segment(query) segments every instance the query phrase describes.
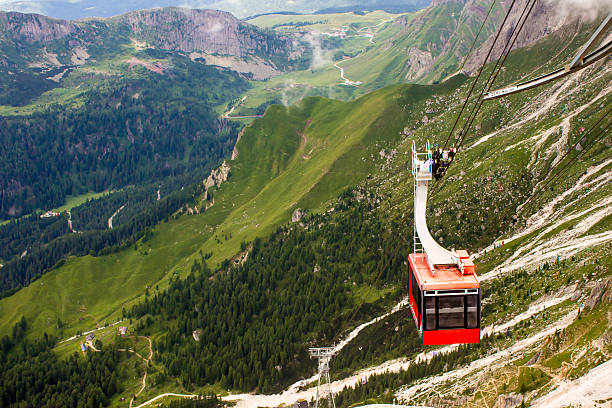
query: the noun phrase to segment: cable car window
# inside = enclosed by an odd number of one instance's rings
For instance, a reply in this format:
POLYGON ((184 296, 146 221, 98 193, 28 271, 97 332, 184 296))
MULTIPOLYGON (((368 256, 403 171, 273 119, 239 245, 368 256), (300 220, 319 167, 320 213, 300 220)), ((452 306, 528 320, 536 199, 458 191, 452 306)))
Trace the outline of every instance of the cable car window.
POLYGON ((438 305, 439 311, 438 327, 446 329, 457 328, 465 328, 464 313, 464 300, 465 296, 439 296, 438 305))
POLYGON ((416 306, 418 313, 419 316, 422 316, 421 294, 421 292, 414 274, 412 274, 412 296, 415 302, 416 302, 416 306))
POLYGON ((435 317, 435 297, 431 296, 424 296, 425 304, 425 330, 436 330, 435 317))
POLYGON ((467 328, 478 328, 478 295, 467 295, 467 328))

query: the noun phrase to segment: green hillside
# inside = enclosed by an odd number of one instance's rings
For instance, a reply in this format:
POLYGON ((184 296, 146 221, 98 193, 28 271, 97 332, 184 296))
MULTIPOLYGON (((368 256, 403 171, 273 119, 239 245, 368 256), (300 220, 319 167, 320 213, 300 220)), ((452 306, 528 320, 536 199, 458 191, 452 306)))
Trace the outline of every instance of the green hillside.
POLYGON ((290 108, 275 106, 270 108, 263 119, 257 120, 246 129, 237 146, 238 158, 230 163, 231 177, 218 191, 212 191, 215 204, 201 215, 184 215, 157 226, 147 239, 125 251, 106 256, 71 258, 62 266, 49 272, 16 294, 0 301, 3 317, 1 330, 7 332, 23 314, 30 321, 35 333, 41 331, 57 332, 57 319, 63 322, 63 332, 68 335, 99 323, 115 321, 123 308, 141 295, 146 288, 163 287, 174 273, 183 274, 190 269, 194 254, 213 252, 208 264, 214 268, 240 251, 241 243, 266 235, 277 227, 290 221, 292 212, 297 208, 313 211, 320 210, 348 186, 356 185, 375 172, 382 160, 378 152, 384 149, 390 150, 400 139, 402 129, 408 125, 416 126, 426 99, 435 93, 450 94, 462 80, 458 80, 439 86, 391 86, 350 103, 310 97, 290 108), (106 291, 99 291, 101 283, 106 291))
MULTIPOLYGON (((292 103, 308 95, 322 95, 330 98, 347 100, 391 84, 402 83, 426 83, 439 82, 457 73, 489 7, 487 2, 443 2, 416 12, 396 15, 379 12, 371 12, 362 16, 349 13, 302 15, 267 15, 250 20, 253 24, 274 29, 280 32, 308 32, 323 33, 319 39, 322 57, 308 69, 289 72, 256 84, 247 93, 248 98, 236 112, 251 115, 259 106, 267 101, 292 103), (344 69, 344 77, 359 84, 348 85, 340 76, 340 68, 344 69)), ((503 9, 496 4, 476 43, 477 48, 493 33, 503 16, 503 9)))
MULTIPOLYGON (((171 276, 189 271, 193 256, 199 253, 212 253, 208 263, 213 269, 239 252, 242 243, 267 234, 277 227, 290 221, 292 212, 297 208, 319 212, 348 186, 360 184, 370 175, 384 184, 389 182, 402 196, 385 200, 392 214, 397 211, 410 211, 410 189, 407 157, 398 147, 398 142, 409 143, 412 138, 441 140, 456 111, 446 109, 448 103, 457 104, 460 100, 454 91, 464 80, 459 78, 439 86, 391 86, 351 102, 332 101, 320 98, 309 98, 290 108, 275 106, 269 109, 265 117, 256 121, 246 129, 237 147, 239 157, 230 163, 231 177, 218 191, 213 191, 214 205, 201 215, 183 215, 158 225, 146 239, 127 250, 109 256, 74 258, 11 297, 0 301, 0 309, 3 313, 2 331, 7 332, 22 315, 32 319, 35 330, 57 331, 57 319, 61 320, 66 334, 117 318, 121 310, 140 296, 147 287, 164 287, 171 276), (400 166, 381 171, 381 151, 390 152, 399 149, 395 159, 400 166), (98 289, 102 275, 105 289, 103 295, 98 289), (408 138, 400 133, 405 129, 413 136, 408 138), (423 124, 423 114, 430 116, 423 124)), ((468 151, 464 163, 483 163, 473 171, 459 162, 448 175, 451 181, 461 172, 474 171, 473 183, 499 174, 501 170, 494 166, 501 161, 512 166, 512 177, 504 180, 505 187, 515 185, 514 189, 525 189, 521 181, 525 161, 531 156, 510 150, 502 153, 508 157, 485 160, 484 154, 501 154, 484 143, 479 148, 468 151)), ((525 99, 517 95, 512 110, 502 109, 498 103, 486 105, 484 117, 497 118, 498 127, 511 121, 515 112, 523 106, 525 99)), ((434 204, 444 202, 446 197, 471 191, 464 188, 460 191, 451 183, 445 183, 442 195, 434 198, 434 204)), ((460 244, 462 239, 458 231, 443 230, 439 232, 446 242, 460 244)), ((480 248, 500 232, 494 224, 475 244, 480 248)), ((456 216, 457 208, 443 208, 443 222, 456 216)), ((476 139, 490 130, 483 125, 472 138, 476 139)), ((468 214, 476 214, 480 205, 478 200, 468 214)), ((510 133, 505 140, 515 140, 515 133, 510 133)), ((537 55, 540 49, 533 49, 530 55, 537 55)), ((468 223, 468 228, 481 228, 468 223)), ((540 48, 546 49, 550 46, 545 43, 540 48)))
POLYGON ((351 26, 352 29, 357 29, 378 24, 382 21, 392 19, 399 15, 380 10, 359 14, 351 12, 341 13, 332 13, 302 14, 297 15, 277 14, 268 14, 259 16, 248 20, 250 24, 263 28, 268 28, 279 29, 279 31, 311 31, 330 32, 342 26, 351 26))
MULTIPOLYGON (((496 376, 460 385, 461 392, 444 380, 435 386, 439 395, 451 395, 458 405, 491 403, 507 391, 527 395, 528 402, 544 394, 550 378, 572 379, 610 358, 609 299, 583 310, 598 285, 610 278, 610 208, 612 159, 609 134, 598 139, 588 131, 612 106, 610 57, 572 77, 524 93, 485 103, 444 181, 434 184, 428 206, 430 231, 446 248, 465 248, 476 257, 477 272, 483 279, 483 324, 492 330, 479 346, 461 347, 432 357, 432 361, 413 361, 422 349, 406 308, 375 321, 406 293, 404 259, 411 247, 413 192, 410 159, 412 141, 421 149, 429 139, 435 147, 444 143, 473 79, 458 75, 438 85, 390 85, 349 102, 310 96, 289 107, 274 105, 244 129, 237 144, 227 179, 146 232, 144 237, 113 253, 73 257, 11 296, 0 300, 0 334, 14 333, 24 316, 28 323, 26 337, 33 339, 48 331, 62 338, 123 318, 136 334, 151 338, 156 382, 143 387, 145 399, 166 392, 245 391, 259 394, 281 391, 292 381, 312 375, 314 366, 305 353, 306 346, 336 343, 361 322, 372 321, 333 361, 334 379, 350 379, 358 370, 403 356, 414 364, 407 371, 382 374, 341 394, 342 406, 364 402, 390 402, 397 396, 411 403, 436 405, 435 392, 415 397, 408 388, 427 377, 453 371, 498 352, 504 356, 533 338, 534 348, 519 348, 520 360, 501 359, 491 366, 496 376), (537 302, 559 300, 547 309, 536 309, 527 319, 517 319, 537 302), (290 222, 297 208, 308 213, 300 222, 290 222), (539 351, 539 366, 527 363, 539 351), (199 329, 205 341, 198 343, 193 332, 199 329), (560 369, 566 362, 573 377, 560 369), (550 337, 533 337, 550 329, 550 337)), ((589 33, 572 38, 562 32, 511 54, 496 85, 502 85, 546 72, 565 63, 589 33)), ((64 356, 79 340, 57 346, 56 351, 64 356)), ((246 394, 235 398, 247 402, 261 395, 246 394)), ((278 400, 272 397, 257 405, 276 406, 278 400)), ((291 390, 286 396, 297 399, 299 391, 291 390)))

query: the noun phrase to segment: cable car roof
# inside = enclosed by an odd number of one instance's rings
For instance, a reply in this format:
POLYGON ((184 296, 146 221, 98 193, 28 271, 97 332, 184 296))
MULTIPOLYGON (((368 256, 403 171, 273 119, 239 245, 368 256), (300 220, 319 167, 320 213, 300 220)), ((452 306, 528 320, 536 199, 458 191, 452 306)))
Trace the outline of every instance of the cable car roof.
POLYGON ((424 290, 441 290, 468 289, 479 288, 480 284, 477 275, 473 272, 462 274, 460 270, 455 266, 434 266, 435 272, 435 277, 432 273, 426 259, 425 254, 421 253, 411 253, 409 256, 409 261, 421 288, 424 290))

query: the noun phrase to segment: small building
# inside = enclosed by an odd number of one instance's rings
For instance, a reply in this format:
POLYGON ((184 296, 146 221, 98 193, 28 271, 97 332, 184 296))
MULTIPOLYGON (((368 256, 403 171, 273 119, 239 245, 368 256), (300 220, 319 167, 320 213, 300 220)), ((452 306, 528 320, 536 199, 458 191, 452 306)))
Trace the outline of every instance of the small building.
POLYGON ((87 351, 87 347, 83 342, 82 344, 81 342, 80 347, 83 353, 86 353, 87 351))
POLYGON ((127 331, 127 327, 125 326, 120 326, 118 330, 119 336, 124 337, 122 336, 126 336, 127 331))
POLYGON ((86 340, 90 342, 94 340, 95 336, 93 333, 89 333, 91 334, 87 335, 86 340))
POLYGON ((304 400, 300 401, 298 401, 294 403, 292 407, 295 408, 308 408, 309 406, 308 402, 304 400))

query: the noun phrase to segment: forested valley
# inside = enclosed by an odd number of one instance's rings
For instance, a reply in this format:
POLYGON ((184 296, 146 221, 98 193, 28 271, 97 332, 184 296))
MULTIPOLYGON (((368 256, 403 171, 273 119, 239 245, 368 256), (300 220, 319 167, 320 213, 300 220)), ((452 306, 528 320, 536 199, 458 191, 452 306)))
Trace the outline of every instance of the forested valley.
POLYGON ((142 334, 160 331, 164 333, 154 344, 156 355, 168 370, 169 375, 179 378, 184 386, 190 388, 210 383, 219 383, 224 387, 248 391, 271 392, 282 388, 315 367, 307 354, 307 346, 332 342, 342 331, 373 314, 381 312, 400 296, 406 271, 403 264, 409 243, 400 238, 403 226, 394 224, 392 232, 377 215, 375 194, 352 190, 342 194, 333 213, 309 215, 298 224, 285 225, 267 238, 243 245, 243 250, 249 250, 246 262, 227 260, 218 271, 210 271, 203 259, 194 264, 191 275, 183 280, 175 280, 166 291, 153 293, 144 302, 125 312, 128 317, 139 318, 138 331, 142 334), (199 336, 199 341, 194 340, 193 331, 199 336), (369 305, 363 308, 367 297, 369 305))
MULTIPOLYGON (((194 205, 203 197, 204 189, 203 182, 199 181, 186 186, 181 187, 158 201, 153 199, 147 206, 147 201, 142 199, 142 192, 148 189, 135 189, 133 196, 127 191, 90 201, 76 208, 83 226, 92 228, 77 233, 67 230, 67 221, 65 213, 57 217, 41 218, 34 216, 0 227, 0 242, 8 244, 2 253, 13 258, 3 266, 0 284, 0 295, 7 296, 29 283, 54 266, 59 266, 68 255, 103 255, 130 246, 142 237, 146 242, 148 230, 187 205, 194 205), (130 217, 122 220, 120 224, 114 228, 101 230, 97 228, 106 218, 97 216, 117 210, 115 196, 127 200, 119 202, 134 203, 130 217), (22 256, 14 257, 23 250, 22 256)), ((149 188, 149 196, 155 193, 149 188)))
POLYGON ((128 185, 147 183, 186 173, 196 173, 202 176, 230 153, 236 139, 239 125, 219 118, 214 108, 235 98, 248 87, 247 82, 235 73, 200 64, 175 54, 171 59, 173 68, 164 74, 152 74, 141 67, 134 67, 134 71, 129 78, 105 78, 94 74, 90 80, 99 81, 99 85, 84 93, 80 106, 70 109, 57 105, 28 116, 0 116, 0 198, 0 217, 5 219, 27 214, 37 209, 49 209, 62 205, 66 196, 121 188, 128 185))
POLYGON ((152 73, 139 66, 122 78, 85 74, 77 80, 87 82, 98 81, 97 85, 83 94, 81 104, 70 108, 54 104, 46 110, 27 116, 0 116, 0 216, 11 221, 0 225, 0 262, 3 266, 0 278, 0 293, 6 297, 71 255, 100 255, 129 244, 144 236, 145 230, 170 216, 183 206, 194 203, 203 196, 202 180, 230 153, 235 143, 240 125, 220 118, 215 109, 233 99, 248 87, 247 81, 235 73, 197 63, 175 53, 148 49, 142 55, 170 58, 173 67, 164 74, 152 73), (39 217, 41 209, 47 210, 62 205, 68 196, 108 190, 105 195, 54 216, 39 217), (112 230, 109 220, 112 215, 112 230))

